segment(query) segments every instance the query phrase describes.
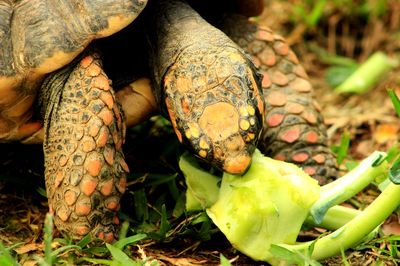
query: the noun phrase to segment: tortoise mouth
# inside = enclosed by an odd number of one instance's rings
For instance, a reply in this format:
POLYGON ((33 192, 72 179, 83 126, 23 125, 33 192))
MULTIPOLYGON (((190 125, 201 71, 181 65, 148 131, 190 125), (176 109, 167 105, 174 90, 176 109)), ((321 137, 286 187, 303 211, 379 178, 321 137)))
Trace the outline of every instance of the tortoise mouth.
POLYGON ((251 163, 251 156, 248 154, 240 154, 240 155, 233 157, 231 157, 227 158, 223 164, 223 167, 222 167, 224 171, 230 174, 240 175, 245 173, 249 167, 251 163))

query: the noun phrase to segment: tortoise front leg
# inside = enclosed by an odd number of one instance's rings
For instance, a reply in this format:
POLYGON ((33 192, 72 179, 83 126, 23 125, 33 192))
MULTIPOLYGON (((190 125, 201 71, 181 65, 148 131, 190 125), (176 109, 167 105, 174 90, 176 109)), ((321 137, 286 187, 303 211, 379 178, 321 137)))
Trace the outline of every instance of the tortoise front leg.
POLYGON ((45 107, 45 138, 44 143, 46 187, 50 210, 54 215, 55 224, 59 230, 74 238, 80 238, 90 233, 109 242, 113 240, 118 227, 119 221, 117 214, 120 198, 125 191, 126 183, 126 175, 129 170, 121 148, 125 135, 125 123, 109 81, 102 68, 99 55, 93 53, 83 58, 76 66, 63 69, 45 80, 43 87, 44 94, 40 97, 45 107))

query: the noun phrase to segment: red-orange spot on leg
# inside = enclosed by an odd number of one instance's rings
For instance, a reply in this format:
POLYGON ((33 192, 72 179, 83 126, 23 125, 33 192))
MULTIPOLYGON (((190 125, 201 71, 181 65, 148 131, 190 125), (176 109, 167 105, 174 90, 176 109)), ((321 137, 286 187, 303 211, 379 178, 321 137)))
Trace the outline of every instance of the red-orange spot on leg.
POLYGON ((111 179, 109 180, 104 183, 103 184, 100 191, 102 195, 107 196, 111 195, 113 186, 113 179, 111 179))
POLYGON ((325 156, 321 154, 318 154, 312 157, 318 164, 322 164, 325 163, 326 158, 325 157, 325 156))
POLYGON ((317 118, 315 114, 311 112, 304 112, 302 115, 302 116, 305 120, 311 124, 315 124, 317 122, 317 118))
POLYGON ((93 86, 100 89, 105 90, 109 90, 110 88, 110 86, 108 78, 102 75, 99 76, 93 79, 93 86))
POLYGON ((59 208, 57 211, 57 216, 64 222, 68 220, 70 214, 67 209, 62 207, 63 208, 59 208))
POLYGON ((91 56, 87 56, 85 57, 80 61, 80 65, 84 68, 86 68, 93 62, 94 58, 91 56))
POLYGON ((295 128, 286 131, 280 136, 281 140, 282 140, 288 143, 292 143, 297 140, 298 140, 300 135, 300 131, 299 128, 295 128))
POLYGON ((105 236, 104 231, 103 233, 102 231, 98 233, 97 236, 98 238, 104 240, 105 238, 105 236))
POLYGON ((305 106, 302 105, 297 103, 288 103, 288 104, 285 109, 287 110, 287 112, 294 114, 299 114, 304 111, 305 107, 305 106))
POLYGON ((120 179, 118 183, 117 188, 120 192, 122 195, 125 192, 126 188, 127 182, 125 177, 124 177, 120 178, 120 179))
POLYGON ((64 196, 65 203, 70 206, 74 204, 76 202, 77 196, 75 192, 71 190, 70 190, 66 191, 66 192, 64 196))
POLYGON ((102 92, 100 95, 100 99, 106 104, 109 109, 113 109, 114 105, 114 100, 111 94, 112 93, 102 92))
POLYGON ((286 161, 286 158, 284 154, 278 154, 273 157, 273 158, 277 160, 284 161, 286 161))
POLYGON ((274 71, 271 76, 271 79, 272 83, 276 84, 280 86, 284 86, 288 84, 289 81, 287 76, 281 72, 279 71, 274 71))
POLYGON ((89 134, 93 137, 97 136, 98 133, 100 129, 100 126, 95 124, 91 124, 93 125, 90 125, 89 130, 89 134))
POLYGON ((99 135, 96 141, 97 147, 100 148, 105 146, 107 142, 109 136, 108 131, 108 129, 104 127, 101 130, 99 135))
POLYGON ((105 236, 104 240, 108 243, 109 243, 113 242, 114 238, 114 237, 113 233, 109 232, 111 233, 107 233, 105 236))
POLYGON ((68 159, 65 155, 61 155, 59 158, 59 165, 62 167, 66 165, 68 161, 68 159))
POLYGON ((56 174, 54 186, 57 187, 59 187, 61 183, 62 182, 64 177, 64 173, 60 171, 59 170, 56 174))
POLYGON ((75 233, 81 236, 83 236, 89 233, 90 229, 86 226, 82 226, 84 225, 80 226, 76 226, 75 229, 75 233))
POLYGON ((100 66, 96 64, 92 64, 88 69, 87 72, 88 76, 93 77, 97 76, 101 73, 101 69, 100 66))
POLYGON ((270 42, 274 40, 274 39, 273 35, 269 32, 265 30, 260 30, 262 29, 258 30, 256 37, 258 40, 262 40, 270 42))
POLYGON ((261 62, 267 66, 274 66, 276 63, 276 56, 272 49, 271 48, 267 46, 258 54, 258 58, 259 58, 261 62))
POLYGON ((261 73, 263 74, 262 85, 263 88, 269 88, 271 85, 272 84, 270 78, 269 79, 269 74, 266 72, 261 73))
POLYGON ((90 204, 86 204, 84 203, 82 204, 77 204, 75 210, 77 215, 80 216, 85 216, 89 214, 91 210, 91 208, 90 204))
POLYGON ((316 169, 314 167, 308 166, 310 167, 306 167, 303 169, 304 171, 305 172, 309 175, 311 176, 315 174, 316 173, 316 169))
POLYGON ((306 153, 304 152, 300 152, 298 153, 297 153, 292 157, 293 161, 298 162, 298 163, 305 162, 309 157, 310 156, 306 153))
POLYGON ((308 133, 307 133, 305 137, 305 140, 309 143, 316 143, 318 142, 318 138, 319 138, 317 133, 313 131, 312 131, 308 133))
POLYGON ((106 126, 110 125, 113 121, 114 117, 112 111, 108 110, 110 109, 104 108, 103 108, 98 115, 103 121, 106 126))
POLYGON ((121 158, 120 163, 120 164, 123 169, 126 173, 129 173, 129 167, 123 158, 122 160, 121 158))
POLYGON ((82 144, 82 150, 85 152, 89 152, 94 150, 96 146, 96 145, 93 139, 90 138, 90 139, 85 140, 82 144))
POLYGON ((113 223, 118 225, 120 222, 119 218, 117 217, 119 216, 114 216, 113 219, 113 223))
POLYGON ((277 126, 283 121, 284 115, 280 114, 274 114, 270 115, 267 119, 267 124, 272 127, 277 126))
POLYGON ((275 42, 273 46, 275 51, 280 55, 285 56, 289 53, 289 47, 286 43, 282 42, 275 42))
POLYGON ((114 149, 113 149, 107 145, 104 150, 103 155, 105 159, 105 160, 109 165, 113 165, 114 161, 114 149))
POLYGON ((94 179, 87 176, 85 176, 83 180, 82 180, 80 185, 80 189, 85 195, 89 196, 95 191, 97 184, 97 180, 94 179))
POLYGON ((295 64, 299 64, 299 61, 297 57, 294 53, 293 51, 289 51, 287 58, 293 63, 295 64))
POLYGON ((91 160, 86 163, 85 167, 89 174, 94 177, 98 176, 98 175, 100 172, 102 164, 100 160, 96 159, 92 160, 91 160))
POLYGON ((312 90, 311 84, 306 80, 301 78, 297 78, 289 84, 294 89, 299 92, 311 92, 312 90))
POLYGON ((110 210, 117 210, 117 209, 119 205, 119 203, 115 200, 111 200, 113 201, 108 202, 106 207, 110 210))

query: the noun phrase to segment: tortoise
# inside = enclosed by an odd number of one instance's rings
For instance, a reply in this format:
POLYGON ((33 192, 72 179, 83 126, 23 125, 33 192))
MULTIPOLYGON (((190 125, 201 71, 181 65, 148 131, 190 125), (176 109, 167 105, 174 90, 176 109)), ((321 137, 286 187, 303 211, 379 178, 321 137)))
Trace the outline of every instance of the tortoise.
POLYGON ((0 47, 0 141, 43 142, 46 187, 50 211, 59 230, 75 238, 80 238, 89 233, 108 242, 113 241, 119 222, 117 214, 120 199, 126 188, 126 175, 129 171, 122 149, 126 127, 141 122, 156 110, 169 117, 179 140, 201 159, 230 173, 243 174, 251 163, 251 155, 257 146, 273 157, 297 163, 317 178, 336 175, 335 159, 327 147, 327 138, 319 108, 312 97, 312 89, 305 72, 283 38, 252 22, 247 17, 262 11, 262 1, 253 0, 249 9, 248 1, 239 0, 219 5, 210 2, 194 0, 189 4, 181 0, 167 0, 153 1, 146 7, 146 0, 57 1, 9 1, 0 1, 0 34, 2 41, 0 47), (138 21, 132 22, 141 12, 142 22, 138 27, 144 30, 146 36, 129 36, 129 40, 148 40, 148 67, 151 80, 123 77, 118 82, 118 77, 125 74, 103 64, 102 58, 110 58, 118 45, 107 45, 107 49, 94 39, 106 37, 105 42, 121 37, 115 32, 127 29, 138 21), (242 14, 230 14, 227 6, 242 14), (213 6, 213 13, 207 8, 213 6))

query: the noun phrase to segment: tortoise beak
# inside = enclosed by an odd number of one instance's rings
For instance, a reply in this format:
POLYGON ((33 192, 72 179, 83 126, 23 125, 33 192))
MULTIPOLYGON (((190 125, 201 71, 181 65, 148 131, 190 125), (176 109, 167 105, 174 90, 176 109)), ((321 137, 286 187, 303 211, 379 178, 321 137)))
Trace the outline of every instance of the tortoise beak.
POLYGON ((223 165, 223 170, 228 173, 233 174, 242 174, 246 172, 249 167, 251 163, 251 156, 249 155, 241 154, 235 157, 231 157, 226 159, 223 165))

